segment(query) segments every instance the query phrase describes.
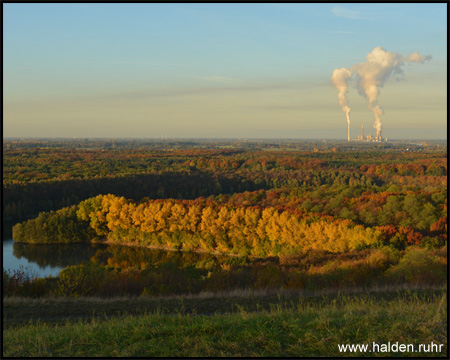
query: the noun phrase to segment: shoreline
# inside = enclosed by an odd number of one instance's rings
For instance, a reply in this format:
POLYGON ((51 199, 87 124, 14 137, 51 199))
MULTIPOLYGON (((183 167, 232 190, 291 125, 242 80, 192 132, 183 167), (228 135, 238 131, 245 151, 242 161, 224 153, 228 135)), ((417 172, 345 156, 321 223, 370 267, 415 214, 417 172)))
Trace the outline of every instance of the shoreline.
POLYGON ((168 246, 158 245, 142 245, 132 242, 123 242, 119 243, 112 240, 106 238, 106 239, 95 241, 89 241, 93 244, 116 245, 147 248, 151 250, 160 250, 176 252, 189 252, 203 254, 208 254, 217 256, 230 257, 239 257, 239 255, 230 253, 224 253, 217 251, 211 251, 199 249, 191 250, 178 249, 172 248, 168 246))
POLYGON ((210 251, 199 249, 192 250, 178 249, 172 248, 168 246, 158 245, 142 245, 132 242, 118 242, 111 240, 107 239, 99 240, 92 240, 88 242, 75 242, 63 243, 59 242, 45 243, 37 243, 29 242, 17 241, 12 238, 7 239, 3 239, 3 242, 10 241, 14 243, 20 243, 38 245, 43 245, 74 244, 95 244, 112 245, 116 245, 132 247, 147 248, 151 250, 161 250, 175 252, 183 252, 190 253, 188 252, 203 254, 208 254, 216 256, 231 257, 239 257, 240 255, 229 253, 225 253, 217 251, 210 251))

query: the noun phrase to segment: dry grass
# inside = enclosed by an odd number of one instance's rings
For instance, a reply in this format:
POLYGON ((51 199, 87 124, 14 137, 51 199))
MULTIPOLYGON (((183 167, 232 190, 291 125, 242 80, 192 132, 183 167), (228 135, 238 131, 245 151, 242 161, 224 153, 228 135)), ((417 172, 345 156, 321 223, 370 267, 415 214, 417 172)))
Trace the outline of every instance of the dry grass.
POLYGON ((220 293, 204 293, 193 295, 161 297, 156 298, 134 297, 122 297, 108 298, 86 297, 74 298, 52 297, 34 299, 15 297, 8 297, 3 300, 3 317, 4 327, 8 327, 33 322, 43 321, 51 323, 61 323, 80 319, 99 318, 103 319, 125 314, 138 315, 149 313, 208 315, 230 313, 239 311, 254 312, 273 309, 275 307, 294 308, 298 302, 314 303, 318 302, 323 304, 348 297, 361 298, 376 298, 391 301, 399 297, 414 293, 425 298, 434 296, 446 291, 446 287, 418 287, 404 286, 400 288, 388 287, 358 288, 310 292, 294 290, 277 291, 273 290, 237 290, 220 293))
MULTIPOLYGON (((316 290, 292 289, 236 289, 216 292, 210 291, 205 291, 195 294, 174 295, 153 297, 147 297, 144 295, 138 298, 145 299, 162 300, 187 299, 235 298, 260 297, 278 295, 283 296, 314 297, 341 295, 403 292, 406 291, 418 291, 427 290, 438 291, 447 289, 447 285, 439 286, 429 286, 422 284, 401 284, 399 285, 379 285, 368 287, 351 287, 335 289, 331 288, 316 290)), ((29 303, 39 304, 69 302, 79 301, 82 302, 100 302, 109 303, 119 301, 128 301, 138 299, 137 297, 131 297, 127 296, 106 298, 102 297, 79 297, 76 299, 70 297, 52 296, 38 298, 34 298, 13 296, 5 296, 3 299, 3 304, 31 304, 29 303)))
MULTIPOLYGON (((3 335, 3 356, 26 357, 52 357, 56 356, 71 357, 90 357, 94 356, 113 357, 189 357, 193 356, 212 357, 254 357, 271 356, 275 357, 362 356, 416 356, 423 357, 434 356, 441 357, 447 355, 447 300, 446 289, 437 293, 424 291, 397 292, 393 298, 385 299, 380 293, 360 296, 347 295, 336 298, 299 298, 291 304, 272 303, 272 307, 250 312, 243 306, 233 313, 192 316, 181 311, 169 315, 161 311, 147 312, 134 317, 129 314, 102 319, 97 318, 70 320, 57 324, 42 321, 5 328, 3 335), (337 344, 387 343, 388 341, 406 344, 444 344, 444 351, 440 353, 340 353, 337 344)), ((211 302, 211 299, 194 299, 197 303, 202 301, 211 302)), ((188 298, 183 302, 187 306, 188 298)))

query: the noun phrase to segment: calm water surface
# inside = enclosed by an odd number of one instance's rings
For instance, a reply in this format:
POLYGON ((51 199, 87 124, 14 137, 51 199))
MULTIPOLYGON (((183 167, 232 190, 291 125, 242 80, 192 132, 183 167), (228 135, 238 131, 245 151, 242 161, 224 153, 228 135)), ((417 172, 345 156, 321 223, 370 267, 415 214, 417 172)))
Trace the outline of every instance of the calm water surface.
POLYGON ((35 277, 57 276, 60 271, 68 266, 89 262, 103 266, 110 266, 118 268, 126 268, 134 266, 141 268, 158 265, 169 262, 174 263, 177 267, 193 266, 200 263, 216 263, 222 258, 213 255, 184 252, 157 250, 152 250, 142 247, 131 247, 125 246, 83 243, 63 244, 34 244, 15 242, 11 239, 3 240, 3 269, 12 271, 24 268, 35 277))
POLYGON ((3 240, 3 269, 12 271, 21 269, 25 269, 30 273, 38 277, 54 276, 58 275, 61 270, 68 266, 75 265, 88 261, 96 252, 101 247, 106 247, 101 245, 94 247, 90 244, 35 244, 19 243, 15 242, 11 239, 3 240))
POLYGON ((11 271, 23 269, 30 270, 32 274, 34 274, 39 277, 54 276, 58 274, 63 267, 53 266, 48 265, 44 266, 39 266, 37 263, 29 261, 29 260, 22 256, 14 256, 14 242, 12 239, 3 240, 3 269, 11 271))

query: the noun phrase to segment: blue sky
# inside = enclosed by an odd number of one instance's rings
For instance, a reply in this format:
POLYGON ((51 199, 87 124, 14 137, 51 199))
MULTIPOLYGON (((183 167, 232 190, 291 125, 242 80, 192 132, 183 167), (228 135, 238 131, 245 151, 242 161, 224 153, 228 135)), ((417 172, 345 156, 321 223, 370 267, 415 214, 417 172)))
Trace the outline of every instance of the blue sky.
MULTIPOLYGON (((347 123, 337 98, 337 92, 330 80, 333 69, 350 66, 364 62, 367 54, 377 47, 406 56, 414 52, 432 56, 432 60, 421 64, 405 64, 402 80, 389 79, 380 90, 379 103, 384 110, 383 123, 384 135, 393 138, 444 138, 446 133, 447 63, 447 4, 330 4, 4 4, 4 83, 4 136, 37 137, 111 137, 179 138, 200 137, 297 138, 347 138, 347 123)), ((352 131, 357 134, 363 123, 367 133, 373 130, 373 117, 366 100, 350 85, 348 96, 351 107, 352 131)))

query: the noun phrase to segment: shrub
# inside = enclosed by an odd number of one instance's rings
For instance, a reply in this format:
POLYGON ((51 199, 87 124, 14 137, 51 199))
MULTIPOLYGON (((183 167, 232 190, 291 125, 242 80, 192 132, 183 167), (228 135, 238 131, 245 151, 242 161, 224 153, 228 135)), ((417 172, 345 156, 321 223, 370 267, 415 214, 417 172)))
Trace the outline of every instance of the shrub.
POLYGON ((20 269, 16 269, 12 271, 3 269, 3 296, 7 295, 10 296, 16 295, 17 296, 25 296, 26 294, 25 290, 27 285, 35 279, 36 275, 32 272, 30 268, 21 266, 20 269))
POLYGON ((445 282, 447 277, 447 270, 446 265, 435 256, 428 250, 414 247, 415 248, 409 248, 404 256, 397 265, 387 270, 386 277, 397 282, 405 282, 417 284, 441 284, 445 282))
POLYGON ((50 294, 54 288, 55 282, 55 278, 47 277, 49 278, 37 278, 30 281, 25 282, 20 295, 30 297, 37 298, 45 296, 50 294))
POLYGON ((400 251, 392 247, 386 246, 375 250, 367 257, 366 261, 370 268, 376 271, 383 271, 387 270, 391 266, 397 264, 399 261, 401 256, 400 251))
POLYGON ((70 266, 60 272, 58 276, 58 280, 54 291, 55 295, 70 297, 89 296, 95 295, 98 291, 99 287, 105 276, 105 269, 99 266, 88 263, 74 266, 70 266))

